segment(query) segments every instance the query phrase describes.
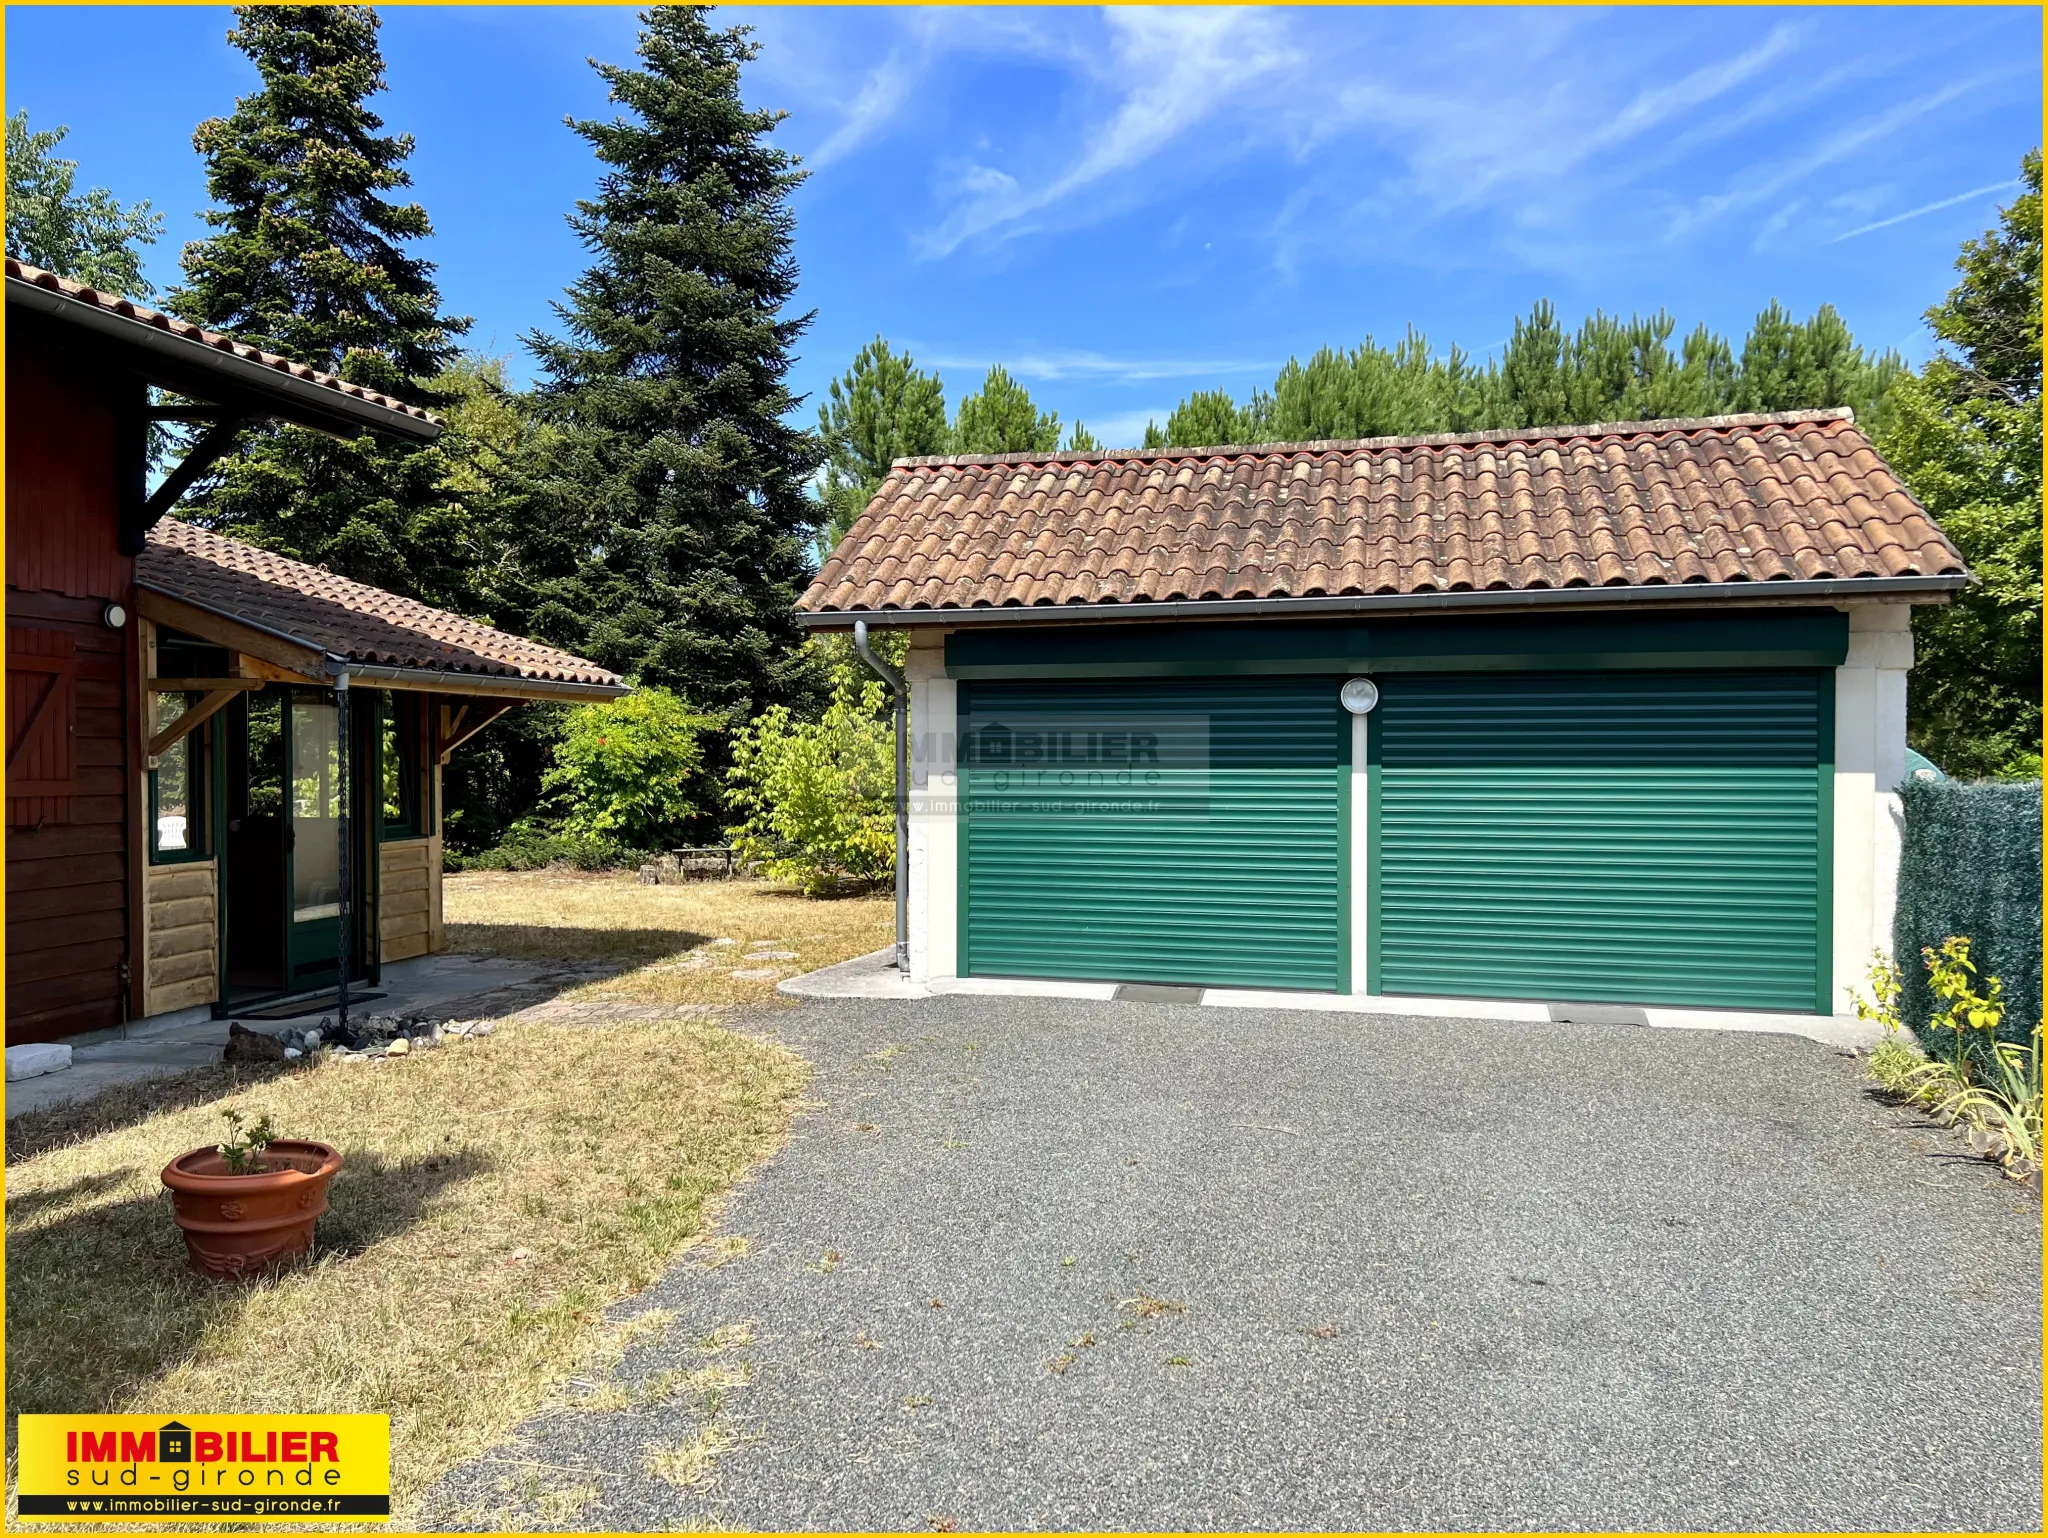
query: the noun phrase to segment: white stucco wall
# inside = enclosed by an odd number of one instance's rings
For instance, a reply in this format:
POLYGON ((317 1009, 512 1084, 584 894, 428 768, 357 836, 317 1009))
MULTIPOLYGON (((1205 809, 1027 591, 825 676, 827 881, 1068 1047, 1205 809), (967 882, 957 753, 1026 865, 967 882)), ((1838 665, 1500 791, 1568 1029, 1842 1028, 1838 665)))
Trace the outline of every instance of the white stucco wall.
POLYGON ((922 629, 914 631, 905 671, 910 690, 909 888, 908 892, 910 977, 919 983, 957 975, 958 824, 957 813, 957 683, 944 675, 943 633, 922 629))
POLYGON ((1836 675, 1832 969, 1834 1013, 1851 1013, 1851 991, 1865 986, 1873 951, 1890 954, 1900 840, 1900 799, 1895 790, 1905 775, 1907 673, 1914 661, 1909 607, 1901 604, 1849 605, 1850 629, 1848 656, 1836 675))

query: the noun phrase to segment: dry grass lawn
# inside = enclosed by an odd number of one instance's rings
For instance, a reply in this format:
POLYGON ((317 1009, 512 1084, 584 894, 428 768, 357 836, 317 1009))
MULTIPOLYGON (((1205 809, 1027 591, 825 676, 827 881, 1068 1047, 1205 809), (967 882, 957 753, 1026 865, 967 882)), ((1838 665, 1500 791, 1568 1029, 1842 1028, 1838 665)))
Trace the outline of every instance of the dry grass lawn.
POLYGON ((649 888, 628 875, 543 871, 515 873, 466 872, 445 878, 445 909, 450 949, 543 960, 617 962, 633 969, 564 997, 660 1004, 739 1004, 772 1001, 777 980, 886 947, 893 941, 894 899, 886 895, 819 900, 757 881, 707 882, 649 888), (795 954, 749 962, 748 951, 790 952, 795 954), (776 975, 733 977, 734 972, 776 975))
MULTIPOLYGON (((410 1057, 257 1073, 213 1067, 8 1123, 6 1386, 9 1417, 20 1412, 377 1411, 393 1416, 395 1513, 402 1523, 434 1481, 460 1460, 487 1450, 605 1348, 607 1306, 647 1285, 709 1222, 715 1199, 784 1137, 807 1067, 783 1047, 701 1017, 624 1021, 597 1026, 510 1021, 489 1037, 410 1057), (188 1273, 157 1173, 178 1152, 219 1140, 226 1106, 270 1115, 282 1135, 330 1140, 346 1157, 309 1264, 243 1288, 207 1283, 188 1273)), ((623 879, 541 873, 454 876, 447 882, 451 945, 572 960, 602 956, 637 968, 583 990, 581 997, 719 1005, 771 997, 772 980, 731 980, 755 941, 798 952, 785 971, 834 962, 888 943, 887 899, 813 903, 748 883, 649 889, 623 879)), ((675 1474, 686 1476, 693 1453, 678 1449, 675 1474)))

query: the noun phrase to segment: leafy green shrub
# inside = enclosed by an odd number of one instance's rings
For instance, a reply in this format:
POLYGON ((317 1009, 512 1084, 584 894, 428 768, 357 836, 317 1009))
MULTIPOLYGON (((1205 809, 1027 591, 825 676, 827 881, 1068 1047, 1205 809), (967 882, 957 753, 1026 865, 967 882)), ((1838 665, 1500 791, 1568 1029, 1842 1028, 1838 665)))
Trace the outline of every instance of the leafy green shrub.
POLYGON ((838 890, 847 885, 871 886, 891 877, 894 861, 894 736, 887 718, 888 692, 879 681, 841 688, 820 720, 797 721, 785 707, 771 707, 735 736, 727 805, 745 820, 728 832, 740 859, 755 864, 770 879, 798 883, 808 896, 838 890))
POLYGON ((1878 954, 1870 974, 1872 1000, 1854 997, 1858 1017, 1882 1023, 1886 1035, 1869 1059, 1870 1073, 1889 1094, 1926 1108, 1945 1123, 1967 1123, 1974 1145, 1996 1158, 2007 1171, 2022 1178, 2041 1168, 2043 1141, 2042 1025, 2036 1025, 2026 1046, 1999 1039, 2005 1010, 2000 979, 1991 976, 1979 992, 1969 938, 1952 936, 1922 953, 1932 993, 1944 1003, 1932 1021, 1933 1030, 1951 1035, 1949 1057, 1926 1059, 1913 1047, 1901 1021, 1902 976, 1896 964, 1878 954))
POLYGON ((526 818, 514 823, 498 846, 468 855, 450 849, 444 852, 445 871, 519 871, 565 866, 587 871, 634 867, 642 863, 646 853, 605 837, 578 834, 542 826, 526 818))
POLYGON ((580 707, 567 713, 555 751, 555 765, 543 777, 543 787, 563 810, 562 832, 575 838, 606 840, 635 849, 653 849, 684 843, 686 823, 697 808, 694 790, 703 759, 699 733, 716 723, 709 717, 692 711, 680 697, 663 688, 642 687, 619 699, 580 707))

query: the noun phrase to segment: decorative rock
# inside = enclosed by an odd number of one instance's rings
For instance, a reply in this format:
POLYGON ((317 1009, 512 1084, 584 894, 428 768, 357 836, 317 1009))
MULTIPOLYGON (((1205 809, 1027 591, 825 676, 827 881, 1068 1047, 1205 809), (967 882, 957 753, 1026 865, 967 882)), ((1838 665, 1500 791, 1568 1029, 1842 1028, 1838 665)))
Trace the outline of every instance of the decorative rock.
POLYGON ((715 938, 706 943, 710 945, 719 947, 730 946, 738 944, 737 940, 729 937, 715 938))
POLYGON ((471 1026, 469 1034, 474 1037, 481 1037, 491 1035, 495 1030, 495 1024, 490 1021, 478 1021, 471 1026))
POLYGON ((734 980, 747 981, 770 980, 778 978, 781 974, 780 968, 760 968, 758 969, 736 969, 729 974, 734 980))
POLYGON ((288 1047, 284 1049, 283 1055, 286 1060, 298 1060, 304 1055, 300 1049, 292 1047, 288 1047))
POLYGON ((412 1048, 412 1044, 406 1037, 399 1037, 394 1039, 385 1047, 385 1056, 396 1056, 409 1054, 412 1048))
POLYGON ((266 1033, 249 1030, 237 1023, 230 1023, 229 1040, 221 1056, 224 1063, 257 1064, 282 1061, 287 1050, 279 1039, 266 1033))
POLYGON ((320 1029, 316 1028, 305 1031, 303 1041, 304 1049, 309 1052, 315 1050, 321 1045, 323 1037, 320 1029))
POLYGON ((72 1047, 59 1043, 28 1043, 5 1048, 6 1080, 11 1081, 35 1077, 66 1070, 71 1066, 72 1047))

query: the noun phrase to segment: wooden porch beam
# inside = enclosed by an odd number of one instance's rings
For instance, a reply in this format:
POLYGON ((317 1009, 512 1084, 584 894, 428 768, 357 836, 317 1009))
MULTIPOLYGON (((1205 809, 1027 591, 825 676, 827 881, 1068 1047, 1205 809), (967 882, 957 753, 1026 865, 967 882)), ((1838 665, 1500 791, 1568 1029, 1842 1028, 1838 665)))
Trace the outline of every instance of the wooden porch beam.
POLYGON ((145 502, 143 510, 143 525, 146 529, 160 519, 199 478, 232 449, 236 438, 244 427, 250 425, 250 419, 236 415, 215 420, 145 502))
POLYGON ((218 688, 210 692, 199 702, 191 706, 170 724, 153 736, 147 745, 146 752, 149 767, 154 767, 162 753, 232 701, 247 685, 237 680, 231 687, 218 688))
POLYGON ((253 690, 263 688, 264 680, 252 675, 224 678, 150 678, 145 687, 152 692, 161 693, 194 692, 211 692, 221 690, 253 690))
POLYGON ((298 682, 321 687, 332 687, 325 666, 325 652, 309 645, 300 645, 150 588, 136 587, 136 610, 142 617, 274 665, 289 675, 273 681, 298 682))
POLYGON ((480 714, 465 726, 464 721, 469 709, 467 705, 459 708, 451 721, 447 716, 445 705, 443 739, 437 753, 437 762, 443 766, 449 762, 453 752, 521 702, 514 700, 480 705, 480 714))

